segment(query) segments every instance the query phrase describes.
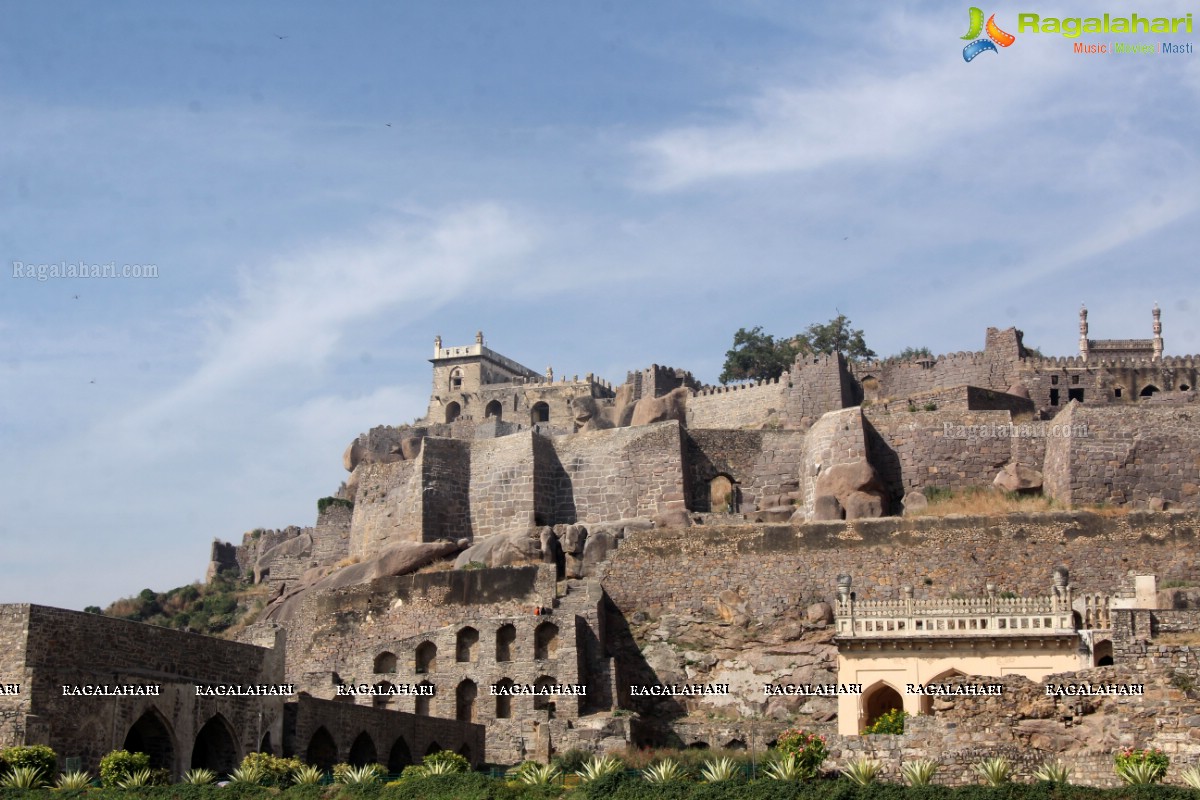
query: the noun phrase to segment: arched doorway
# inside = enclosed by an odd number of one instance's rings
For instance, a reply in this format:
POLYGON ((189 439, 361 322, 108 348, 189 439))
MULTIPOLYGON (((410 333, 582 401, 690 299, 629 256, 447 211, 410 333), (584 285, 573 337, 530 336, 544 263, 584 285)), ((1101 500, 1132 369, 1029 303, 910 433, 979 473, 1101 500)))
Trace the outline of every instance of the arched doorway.
MULTIPOLYGON (((966 674, 954 668, 950 668, 940 673, 927 681, 926 684, 936 684, 944 682, 952 678, 963 676, 966 674)), ((930 695, 922 695, 920 699, 920 714, 933 714, 933 706, 934 696, 930 695)))
POLYGON ((376 657, 374 661, 373 672, 376 674, 393 674, 397 672, 397 657, 392 652, 383 652, 376 657))
POLYGON ((427 756, 436 753, 440 752, 444 749, 435 740, 430 743, 427 748, 425 754, 427 756))
POLYGON ((269 730, 263 736, 260 742, 259 748, 259 752, 271 754, 273 753, 271 735, 269 730))
POLYGON ((445 423, 453 423, 461 414, 461 405, 457 402, 452 401, 445 406, 445 423))
POLYGON ((556 696, 551 693, 551 687, 558 685, 553 677, 543 675, 535 680, 534 685, 536 693, 534 696, 534 706, 535 710, 547 710, 549 719, 554 719, 556 714, 556 704, 553 699, 556 696))
POLYGON ((1095 643, 1093 649, 1093 662, 1095 667, 1106 666, 1110 666, 1114 664, 1112 641, 1105 639, 1095 643))
POLYGON ((387 765, 389 773, 401 773, 405 767, 412 764, 412 757, 410 749, 402 736, 397 738, 389 753, 387 765))
POLYGON ((883 715, 891 711, 903 709, 903 698, 897 690, 885 682, 880 682, 867 689, 862 698, 863 717, 860 721, 860 730, 870 725, 883 715))
POLYGON ((493 400, 488 403, 485 408, 485 418, 492 419, 498 422, 502 420, 502 404, 497 400, 493 400))
POLYGON ((348 761, 352 766, 362 766, 368 764, 374 763, 378 760, 376 748, 372 739, 364 730, 356 738, 353 743, 349 754, 348 761))
POLYGON ((509 719, 512 715, 512 698, 511 691, 514 685, 514 681, 508 678, 504 678, 497 683, 498 693, 496 697, 495 716, 498 719, 509 719))
POLYGON ((1160 391, 1156 386, 1150 384, 1143 388, 1139 394, 1140 397, 1150 397, 1160 391))
POLYGON ((713 478, 709 484, 709 511, 716 513, 733 513, 737 511, 737 494, 735 482, 728 475, 720 474, 713 478))
POLYGON ((460 682, 456 690, 456 719, 465 722, 475 722, 475 707, 478 690, 474 681, 467 679, 460 682))
POLYGON ((379 693, 372 696, 372 707, 379 709, 386 709, 390 706, 395 695, 390 693, 395 691, 395 686, 387 681, 382 681, 373 685, 374 690, 379 693))
POLYGON ((418 691, 422 692, 416 696, 414 710, 416 715, 423 716, 432 716, 434 707, 434 702, 435 698, 434 693, 436 690, 433 684, 428 681, 422 681, 418 686, 418 691))
POLYGON ((476 659, 479 636, 477 629, 468 626, 458 631, 456 638, 456 661, 462 663, 470 663, 475 661, 476 659))
POLYGON ((159 711, 152 706, 132 725, 124 740, 123 749, 128 751, 146 753, 150 758, 151 768, 174 770, 175 750, 175 743, 168 724, 159 711))
POLYGON ((219 776, 227 775, 241 763, 235 737, 231 727, 222 715, 218 714, 208 720, 198 733, 193 746, 190 762, 190 768, 205 768, 213 771, 219 776))
POLYGON ((530 417, 533 424, 549 422, 550 416, 550 410, 547 402, 537 402, 531 408, 530 417))
POLYGON ((328 771, 337 763, 337 747, 333 737, 323 725, 313 734, 306 750, 305 761, 322 769, 328 771))

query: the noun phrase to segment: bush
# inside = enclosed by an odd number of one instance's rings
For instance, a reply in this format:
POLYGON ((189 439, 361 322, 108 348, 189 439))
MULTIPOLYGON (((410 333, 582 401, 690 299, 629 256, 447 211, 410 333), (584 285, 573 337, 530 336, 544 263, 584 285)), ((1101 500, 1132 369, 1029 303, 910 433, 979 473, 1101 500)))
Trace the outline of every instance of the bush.
POLYGON ((1114 755, 1114 770, 1125 783, 1136 785, 1160 782, 1165 777, 1169 764, 1169 757, 1158 748, 1140 749, 1125 748, 1114 755))
POLYGON ((422 764, 427 767, 439 763, 446 763, 452 765, 452 772, 458 772, 463 773, 471 771, 471 766, 469 761, 463 756, 451 751, 442 750, 438 752, 430 754, 424 757, 422 764))
POLYGON ((39 770, 42 776, 48 778, 57 773, 57 756, 53 749, 45 745, 32 745, 30 746, 14 746, 0 750, 0 762, 8 768, 30 767, 39 770))
POLYGON ((862 734, 866 735, 881 734, 898 735, 904 732, 905 721, 909 714, 901 709, 894 709, 883 714, 863 730, 862 734))
POLYGON ((785 757, 794 756, 799 767, 806 778, 816 777, 828 754, 825 737, 799 729, 790 729, 783 732, 777 740, 776 751, 785 757))
POLYGON ((123 749, 111 751, 100 760, 100 774, 102 785, 108 788, 116 787, 118 783, 125 780, 136 771, 150 768, 150 758, 148 754, 142 753, 131 753, 123 749))
POLYGON ((557 767, 564 774, 574 774, 580 770, 583 766, 592 756, 591 752, 578 748, 574 748, 558 754, 554 755, 550 763, 557 767))
POLYGON ((303 762, 298 757, 284 758, 278 757, 269 753, 255 752, 246 755, 240 765, 242 769, 257 769, 260 773, 259 783, 266 786, 283 787, 291 784, 293 774, 304 766, 303 762))

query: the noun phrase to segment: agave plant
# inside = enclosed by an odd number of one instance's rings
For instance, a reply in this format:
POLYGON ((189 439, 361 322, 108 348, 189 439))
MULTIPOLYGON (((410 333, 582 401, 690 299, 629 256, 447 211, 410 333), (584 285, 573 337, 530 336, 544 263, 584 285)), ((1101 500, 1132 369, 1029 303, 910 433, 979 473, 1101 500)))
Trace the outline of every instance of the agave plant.
MULTIPOLYGON (((345 784, 352 785, 367 785, 379 782, 380 778, 379 774, 374 765, 369 764, 359 766, 351 767, 340 776, 340 781, 345 784)), ((436 774, 431 771, 427 767, 427 774, 436 774)), ((436 766, 432 764, 428 767, 436 766)))
POLYGON ((55 788, 62 790, 73 790, 84 789, 90 786, 92 778, 89 772, 83 771, 74 771, 60 774, 55 784, 55 788))
POLYGON ((1002 756, 996 756, 985 760, 975 766, 975 770, 984 780, 985 784, 994 787, 1004 785, 1010 781, 1012 770, 1012 764, 1008 759, 1002 756))
POLYGON ((687 774, 686 770, 676 761, 668 758, 651 765, 642 772, 644 779, 653 784, 660 784, 684 779, 687 774))
POLYGON ((1061 784, 1068 784, 1072 772, 1072 768, 1060 761, 1047 761, 1038 767, 1033 776, 1036 781, 1044 781, 1061 784))
POLYGON ((1195 789, 1200 789, 1200 767, 1196 766, 1190 766, 1180 770, 1180 776, 1186 785, 1195 789))
POLYGON ((0 779, 0 787, 4 788, 25 789, 35 789, 44 785, 41 769, 36 767, 28 766, 14 767, 0 779))
POLYGON ((791 754, 786 757, 772 763, 764 771, 767 777, 774 780, 787 781, 803 780, 806 776, 806 770, 795 754, 791 754))
POLYGON ((1162 769, 1157 765, 1150 762, 1131 762, 1117 765, 1116 770, 1117 774, 1126 785, 1148 785, 1157 782, 1162 776, 1162 769))
POLYGON ((883 769, 882 763, 876 760, 863 757, 859 757, 848 760, 842 774, 853 783, 859 786, 866 786, 874 782, 883 769))
POLYGON ((580 783, 586 783, 622 771, 622 765, 619 760, 610 756, 605 757, 594 757, 585 762, 581 770, 576 773, 580 778, 580 783))
POLYGON ((324 779, 324 773, 319 767, 306 764, 294 770, 291 777, 294 785, 313 785, 318 784, 324 779))
POLYGON ((182 783, 193 785, 209 785, 215 783, 218 775, 213 771, 205 768, 194 768, 185 773, 182 778, 182 783))
POLYGON ((130 773, 123 779, 117 782, 118 787, 124 789, 143 788, 153 785, 154 779, 154 772, 150 769, 141 769, 130 773))
POLYGON ((255 785, 260 785, 264 777, 264 773, 262 769, 255 765, 246 765, 233 769, 229 774, 231 784, 232 783, 255 785))
POLYGON ((728 756, 706 761, 700 772, 700 776, 704 782, 720 782, 734 779, 740 771, 735 761, 728 756))
POLYGON ((939 765, 936 761, 925 759, 920 759, 903 763, 900 769, 902 776, 906 783, 911 786, 928 786, 939 769, 939 765))
POLYGON ((459 771, 454 763, 447 761, 435 761, 424 765, 420 768, 422 776, 432 776, 453 774, 459 771))
POLYGON ((519 772, 519 780, 526 785, 535 786, 548 786, 557 781, 561 774, 558 768, 550 764, 543 765, 539 764, 531 764, 519 772))

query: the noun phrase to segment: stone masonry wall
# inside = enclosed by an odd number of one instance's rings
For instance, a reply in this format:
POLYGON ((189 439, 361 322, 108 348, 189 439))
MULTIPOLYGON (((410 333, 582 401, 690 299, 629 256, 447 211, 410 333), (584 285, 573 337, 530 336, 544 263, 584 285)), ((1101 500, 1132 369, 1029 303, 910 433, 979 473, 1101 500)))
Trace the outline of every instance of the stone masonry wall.
POLYGON ((803 444, 803 455, 799 478, 805 513, 811 516, 814 506, 817 479, 820 473, 837 464, 857 462, 867 458, 867 446, 861 410, 858 406, 839 411, 827 413, 815 422, 808 432, 803 444))
POLYGON ((790 503, 800 499, 798 477, 805 436, 801 431, 758 431, 689 429, 685 434, 686 461, 690 488, 688 509, 701 512, 711 512, 710 482, 720 474, 733 478, 740 492, 740 511, 749 512, 790 503))
POLYGON ((475 440, 470 447, 470 529, 473 537, 524 530, 534 523, 535 509, 535 451, 533 445, 534 434, 529 431, 497 439, 475 440))
POLYGON ((470 496, 471 460, 472 442, 449 439, 425 438, 420 458, 422 487, 419 491, 422 507, 422 541, 433 541, 443 538, 452 539, 471 538, 470 496))
POLYGON ((685 504, 682 433, 678 423, 671 421, 651 425, 583 433, 567 437, 555 437, 553 443, 560 467, 556 488, 555 523, 611 521, 624 518, 651 517, 669 508, 683 508, 685 504))
POLYGON ((750 617, 780 613, 791 607, 834 597, 836 575, 851 574, 858 596, 864 599, 899 599, 901 585, 914 586, 917 598, 981 593, 989 581, 1020 596, 1044 595, 1051 570, 1060 563, 1069 567, 1072 584, 1087 592, 1114 592, 1125 573, 1156 574, 1160 581, 1194 579, 1200 572, 1200 557, 1195 550, 1200 514, 1131 514, 1111 517, 1078 512, 983 518, 889 518, 828 523, 672 529, 628 532, 619 549, 610 555, 603 587, 622 612, 715 614, 715 597, 728 588, 743 594, 750 617))
POLYGON ((1046 461, 1046 493, 1065 504, 1130 504, 1144 508, 1153 497, 1164 502, 1169 507, 1196 507, 1200 499, 1200 428, 1194 420, 1196 411, 1187 406, 1150 405, 1101 407, 1073 404, 1054 418, 1054 424, 1070 426, 1085 433, 1049 441, 1046 461))
POLYGON ((687 400, 687 423, 690 428, 728 428, 759 427, 769 418, 785 411, 788 379, 786 372, 782 379, 720 387, 707 387, 691 393, 687 400))
POLYGON ((30 606, 26 604, 0 604, 0 685, 7 686, 15 685, 19 687, 16 694, 0 694, 0 748, 24 743, 26 719, 30 709, 31 695, 30 674, 25 668, 26 644, 30 606))
POLYGON ((1200 611, 1199 609, 1160 610, 1138 609, 1116 609, 1111 612, 1113 657, 1115 663, 1137 675, 1151 670, 1182 671, 1200 679, 1200 611))
POLYGON ((424 452, 416 460, 387 463, 361 464, 356 469, 358 488, 355 500, 348 544, 349 553, 353 556, 367 557, 399 542, 421 541, 423 526, 422 499, 424 495, 422 481, 424 452))

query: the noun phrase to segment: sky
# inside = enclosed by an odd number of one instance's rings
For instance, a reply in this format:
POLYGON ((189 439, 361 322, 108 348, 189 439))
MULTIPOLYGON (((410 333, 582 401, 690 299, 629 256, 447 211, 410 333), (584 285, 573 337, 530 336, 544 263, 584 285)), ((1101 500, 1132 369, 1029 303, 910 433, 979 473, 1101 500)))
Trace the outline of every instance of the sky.
MULTIPOLYGON (((1160 303, 1168 354, 1200 353, 1195 232, 1200 225, 1200 54, 1075 54, 1073 43, 1199 44, 1194 34, 1066 36, 1018 30, 1015 10, 995 15, 1015 43, 964 62, 969 6, 942 2, 803 2, 760 0, 353 2, 70 3, 54 1, 9 5, 0 40, 0 412, 0 600, 79 608, 202 579, 213 540, 240 541, 245 530, 314 524, 317 501, 345 480, 340 454, 360 431, 421 417, 429 397, 432 338, 468 345, 482 329, 489 347, 535 369, 621 380, 652 363, 685 368, 714 383, 737 328, 758 326, 779 337, 845 313, 882 357, 916 346, 938 353, 982 349, 986 326, 1016 326, 1048 356, 1077 353, 1079 305, 1089 306, 1092 338, 1150 338, 1153 303, 1160 303), (50 277, 49 265, 112 265, 116 278, 50 277)), ((1040 17, 1200 13, 1183 2, 1096 3, 1030 2, 1040 17)))

